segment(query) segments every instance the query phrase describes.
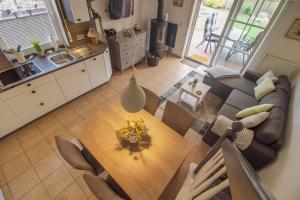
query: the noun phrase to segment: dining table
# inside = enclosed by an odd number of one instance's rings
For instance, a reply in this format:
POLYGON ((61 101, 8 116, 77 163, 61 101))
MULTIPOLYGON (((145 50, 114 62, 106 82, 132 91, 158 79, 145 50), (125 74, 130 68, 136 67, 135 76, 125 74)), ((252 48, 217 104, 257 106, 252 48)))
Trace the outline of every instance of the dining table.
POLYGON ((136 113, 129 113, 125 111, 118 100, 114 100, 100 110, 96 111, 84 120, 76 125, 71 130, 72 133, 103 167, 106 171, 131 199, 142 200, 151 200, 158 199, 186 158, 193 147, 186 139, 152 115, 143 109, 136 113), (137 150, 133 150, 122 146, 119 139, 116 135, 116 131, 127 126, 127 119, 143 119, 149 139, 149 145, 145 148, 141 148, 137 150))

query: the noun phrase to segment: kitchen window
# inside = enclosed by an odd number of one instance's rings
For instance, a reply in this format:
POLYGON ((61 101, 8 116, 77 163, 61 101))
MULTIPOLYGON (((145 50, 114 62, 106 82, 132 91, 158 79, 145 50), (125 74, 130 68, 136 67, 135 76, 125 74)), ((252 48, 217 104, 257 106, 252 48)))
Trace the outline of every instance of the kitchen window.
POLYGON ((50 35, 53 35, 58 41, 63 42, 62 29, 60 22, 55 14, 54 6, 49 1, 39 0, 0 0, 0 47, 3 49, 16 48, 20 44, 22 48, 28 51, 32 48, 31 42, 35 40, 39 40, 41 44, 45 46, 51 42, 50 35))

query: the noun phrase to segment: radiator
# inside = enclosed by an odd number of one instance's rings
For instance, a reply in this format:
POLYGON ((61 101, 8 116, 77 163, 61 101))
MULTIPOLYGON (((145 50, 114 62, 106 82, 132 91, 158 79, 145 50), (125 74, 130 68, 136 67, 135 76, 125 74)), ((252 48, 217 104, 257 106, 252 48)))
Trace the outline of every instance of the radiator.
POLYGON ((294 77, 295 73, 293 72, 296 72, 300 66, 300 64, 296 63, 290 61, 273 55, 267 54, 263 59, 261 63, 259 68, 256 70, 260 73, 264 73, 268 71, 268 70, 272 70, 276 75, 284 75, 288 76, 290 80, 294 77))

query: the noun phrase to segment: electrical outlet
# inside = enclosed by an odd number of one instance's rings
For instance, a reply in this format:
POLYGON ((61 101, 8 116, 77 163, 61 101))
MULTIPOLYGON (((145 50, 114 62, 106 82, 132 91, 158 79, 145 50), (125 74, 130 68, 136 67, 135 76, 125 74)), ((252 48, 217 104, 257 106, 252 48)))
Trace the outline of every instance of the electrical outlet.
POLYGON ((85 39, 85 35, 83 34, 79 34, 78 36, 77 34, 77 39, 78 41, 83 40, 85 39))

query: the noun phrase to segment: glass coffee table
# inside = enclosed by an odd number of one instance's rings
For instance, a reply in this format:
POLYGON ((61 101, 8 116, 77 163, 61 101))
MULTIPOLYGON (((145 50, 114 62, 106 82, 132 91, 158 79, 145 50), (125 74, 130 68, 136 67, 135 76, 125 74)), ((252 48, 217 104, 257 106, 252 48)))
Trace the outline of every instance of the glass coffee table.
POLYGON ((198 106, 203 100, 210 89, 211 87, 199 81, 195 84, 193 84, 194 80, 194 77, 186 82, 181 86, 180 91, 178 102, 180 105, 180 102, 183 102, 187 104, 193 108, 193 111, 197 111, 196 110, 198 106))

